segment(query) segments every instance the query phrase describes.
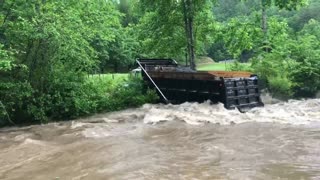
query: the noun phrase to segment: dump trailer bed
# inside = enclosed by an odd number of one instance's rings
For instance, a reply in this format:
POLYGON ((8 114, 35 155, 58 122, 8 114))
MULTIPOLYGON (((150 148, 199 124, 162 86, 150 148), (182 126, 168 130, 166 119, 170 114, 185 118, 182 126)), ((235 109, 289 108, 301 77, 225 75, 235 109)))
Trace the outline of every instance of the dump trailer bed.
POLYGON ((257 76, 247 72, 234 71, 230 72, 224 71, 194 71, 185 67, 179 67, 177 63, 172 59, 137 59, 137 62, 142 70, 142 76, 149 88, 155 88, 164 102, 165 101, 169 101, 173 103, 194 102, 201 102, 209 100, 215 103, 222 102, 227 109, 237 108, 241 110, 264 105, 261 101, 258 85, 258 80, 257 76))

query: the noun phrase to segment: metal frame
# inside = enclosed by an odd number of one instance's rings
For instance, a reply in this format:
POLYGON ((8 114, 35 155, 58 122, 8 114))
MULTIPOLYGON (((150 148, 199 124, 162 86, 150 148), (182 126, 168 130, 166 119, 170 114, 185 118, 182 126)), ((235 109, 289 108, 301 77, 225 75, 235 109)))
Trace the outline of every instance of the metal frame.
POLYGON ((165 95, 164 95, 160 89, 149 75, 142 65, 141 64, 137 58, 136 61, 140 67, 144 72, 153 84, 164 99, 167 104, 169 102, 165 95))

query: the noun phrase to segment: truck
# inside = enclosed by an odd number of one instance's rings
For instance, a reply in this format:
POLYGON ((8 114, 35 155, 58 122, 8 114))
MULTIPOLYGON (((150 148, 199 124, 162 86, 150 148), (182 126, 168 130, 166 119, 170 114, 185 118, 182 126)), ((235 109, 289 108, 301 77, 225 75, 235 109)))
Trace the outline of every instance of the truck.
POLYGON ((223 103, 226 109, 239 109, 242 113, 254 107, 259 107, 264 105, 261 100, 258 82, 258 76, 249 72, 237 71, 196 71, 187 67, 179 66, 177 62, 173 59, 137 59, 136 61, 141 70, 142 77, 147 87, 156 90, 160 98, 163 102, 176 104, 186 102, 199 102, 210 101, 213 103, 223 103))

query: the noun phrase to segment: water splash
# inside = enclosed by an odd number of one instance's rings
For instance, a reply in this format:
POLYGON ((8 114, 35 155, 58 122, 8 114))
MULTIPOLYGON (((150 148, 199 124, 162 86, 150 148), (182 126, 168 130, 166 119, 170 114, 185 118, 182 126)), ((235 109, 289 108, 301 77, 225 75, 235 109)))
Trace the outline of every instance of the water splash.
POLYGON ((250 122, 267 122, 298 125, 305 124, 309 124, 315 122, 320 122, 320 99, 311 99, 307 100, 291 100, 287 102, 281 102, 274 104, 268 104, 260 108, 255 108, 245 113, 241 113, 237 110, 228 110, 223 107, 223 104, 211 104, 210 102, 200 103, 187 103, 176 105, 168 104, 170 105, 146 105, 139 109, 139 110, 144 112, 143 122, 149 124, 154 124, 167 121, 183 121, 189 124, 196 125, 207 123, 219 124, 224 125, 235 124, 250 122))

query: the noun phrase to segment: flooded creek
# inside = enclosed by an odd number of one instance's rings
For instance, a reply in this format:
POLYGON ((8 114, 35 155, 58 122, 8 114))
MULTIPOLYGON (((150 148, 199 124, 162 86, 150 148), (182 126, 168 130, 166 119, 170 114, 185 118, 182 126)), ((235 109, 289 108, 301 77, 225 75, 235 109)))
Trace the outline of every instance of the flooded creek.
POLYGON ((221 104, 211 105, 207 103, 186 103, 179 105, 145 105, 140 108, 98 115, 74 121, 52 123, 44 125, 36 125, 18 128, 14 127, 0 129, 0 179, 15 180, 22 179, 45 180, 115 179, 230 179, 234 180, 243 179, 320 179, 320 99, 283 102, 268 104, 262 108, 255 108, 246 113, 241 113, 236 110, 225 110, 221 104))

